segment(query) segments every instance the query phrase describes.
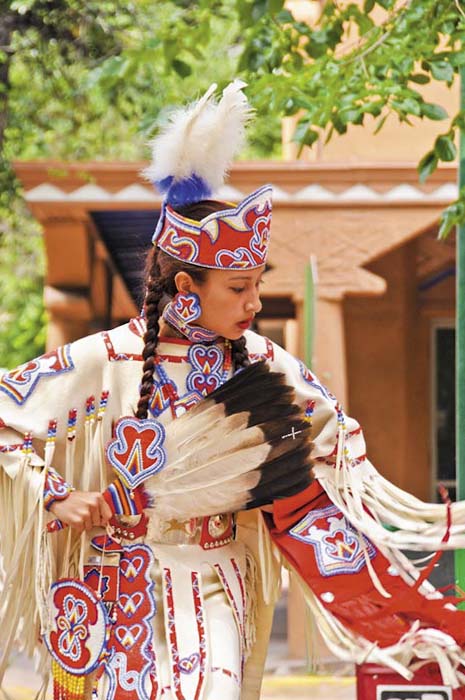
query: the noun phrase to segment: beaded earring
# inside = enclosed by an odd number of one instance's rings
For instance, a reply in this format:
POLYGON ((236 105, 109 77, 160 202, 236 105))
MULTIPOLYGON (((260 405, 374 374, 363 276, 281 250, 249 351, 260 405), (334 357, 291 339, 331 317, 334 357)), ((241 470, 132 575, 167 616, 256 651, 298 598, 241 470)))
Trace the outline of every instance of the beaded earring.
POLYGON ((190 324, 200 317, 201 313, 200 300, 198 295, 194 293, 188 293, 178 292, 175 296, 165 307, 162 314, 163 319, 192 342, 210 342, 216 340, 219 335, 215 332, 200 326, 191 326, 190 324))

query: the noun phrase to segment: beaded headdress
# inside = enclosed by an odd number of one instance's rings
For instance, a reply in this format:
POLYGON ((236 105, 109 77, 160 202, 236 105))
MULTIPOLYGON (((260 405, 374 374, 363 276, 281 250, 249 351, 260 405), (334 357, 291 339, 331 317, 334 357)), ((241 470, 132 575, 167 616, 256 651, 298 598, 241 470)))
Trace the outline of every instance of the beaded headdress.
POLYGON ((165 196, 159 220, 153 236, 153 243, 170 256, 198 266, 220 269, 252 269, 265 264, 268 250, 272 207, 272 189, 269 185, 259 188, 237 204, 226 202, 223 210, 211 213, 200 221, 196 221, 179 213, 178 208, 210 198, 223 183, 225 175, 235 154, 239 151, 244 142, 245 125, 251 116, 252 111, 242 90, 246 83, 237 80, 227 86, 218 102, 213 97, 217 85, 212 85, 202 98, 192 105, 175 112, 165 130, 152 142, 153 160, 144 173, 165 196))

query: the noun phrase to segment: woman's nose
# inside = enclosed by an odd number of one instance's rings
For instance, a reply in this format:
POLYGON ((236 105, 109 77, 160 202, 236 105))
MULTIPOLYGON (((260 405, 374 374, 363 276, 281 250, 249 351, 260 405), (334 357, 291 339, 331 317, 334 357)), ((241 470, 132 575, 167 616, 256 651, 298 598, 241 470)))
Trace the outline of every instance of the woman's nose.
POLYGON ((262 308, 262 305, 258 291, 256 291, 252 299, 247 302, 245 308, 246 312, 252 312, 256 314, 260 312, 262 308))

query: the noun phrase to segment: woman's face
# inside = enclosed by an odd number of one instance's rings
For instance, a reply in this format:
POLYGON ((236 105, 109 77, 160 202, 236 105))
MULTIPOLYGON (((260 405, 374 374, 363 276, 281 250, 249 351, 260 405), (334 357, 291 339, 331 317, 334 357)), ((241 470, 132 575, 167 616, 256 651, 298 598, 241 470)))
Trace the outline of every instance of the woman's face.
POLYGON ((233 340, 240 338, 252 323, 255 316, 262 308, 260 300, 260 287, 265 267, 264 265, 252 270, 208 270, 205 283, 200 285, 196 283, 187 275, 188 281, 184 278, 185 283, 177 284, 181 291, 190 291, 199 295, 202 314, 195 323, 215 332, 220 336, 233 340))

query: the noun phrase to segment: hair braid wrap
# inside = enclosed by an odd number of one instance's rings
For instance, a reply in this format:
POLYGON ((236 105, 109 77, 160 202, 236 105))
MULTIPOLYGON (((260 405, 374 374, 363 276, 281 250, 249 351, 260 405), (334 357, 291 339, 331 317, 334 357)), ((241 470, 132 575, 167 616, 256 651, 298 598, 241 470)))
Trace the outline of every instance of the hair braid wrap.
POLYGON ((144 346, 142 354, 144 363, 140 390, 140 394, 136 412, 136 417, 140 419, 147 419, 149 402, 153 389, 155 365, 155 357, 159 333, 159 304, 164 292, 164 286, 160 276, 160 272, 156 256, 154 256, 153 263, 147 286, 147 292, 145 300, 145 309, 147 328, 144 338, 144 346))
POLYGON ((241 336, 240 338, 231 342, 232 358, 232 362, 234 370, 235 371, 240 368, 245 368, 250 365, 250 361, 248 352, 246 344, 246 340, 245 336, 241 336))

